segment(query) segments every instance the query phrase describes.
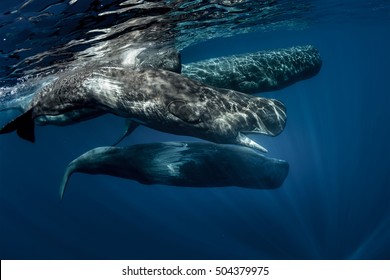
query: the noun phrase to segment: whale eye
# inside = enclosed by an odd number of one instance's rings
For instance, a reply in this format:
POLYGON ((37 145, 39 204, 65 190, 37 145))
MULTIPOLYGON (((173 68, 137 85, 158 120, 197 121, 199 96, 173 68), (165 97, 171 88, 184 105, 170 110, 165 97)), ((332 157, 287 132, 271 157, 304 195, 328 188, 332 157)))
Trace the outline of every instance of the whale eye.
POLYGON ((169 112, 173 114, 175 116, 188 123, 194 124, 202 122, 201 117, 201 112, 200 108, 193 104, 186 102, 182 100, 175 100, 168 104, 168 108, 169 112))

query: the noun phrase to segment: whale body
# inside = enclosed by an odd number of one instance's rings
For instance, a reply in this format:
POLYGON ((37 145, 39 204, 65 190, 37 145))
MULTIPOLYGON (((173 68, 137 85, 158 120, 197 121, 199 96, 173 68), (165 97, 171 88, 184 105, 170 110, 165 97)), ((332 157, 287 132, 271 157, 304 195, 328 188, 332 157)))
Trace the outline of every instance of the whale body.
POLYGON ((167 142, 163 143, 140 144, 127 147, 101 147, 90 150, 74 160, 67 167, 60 186, 60 199, 62 199, 70 177, 73 173, 104 174, 133 180, 148 185, 155 184, 190 187, 219 187, 232 186, 257 189, 274 189, 280 187, 288 174, 289 166, 286 161, 266 157, 250 148, 239 146, 197 142, 167 142))
MULTIPOLYGON (((145 70, 152 68, 166 70, 182 74, 202 83, 212 86, 240 91, 246 93, 256 93, 283 88, 300 80, 310 78, 319 72, 322 62, 318 50, 312 46, 299 46, 283 49, 244 54, 210 59, 188 64, 181 65, 180 53, 170 46, 159 48, 155 47, 132 49, 126 52, 116 60, 117 64, 133 69, 128 71, 145 70)), ((81 107, 76 110, 72 110, 57 114, 43 114, 38 118, 34 118, 34 123, 38 125, 67 125, 97 117, 108 112, 97 108, 81 107)), ((78 83, 69 87, 69 80, 84 76, 86 70, 77 70, 70 73, 65 73, 57 81, 46 87, 45 91, 55 93, 62 87, 72 90, 78 88, 78 83)), ((24 116, 23 123, 28 124, 29 129, 17 129, 18 134, 23 138, 34 142, 33 130, 31 126, 31 117, 28 112, 24 116)), ((128 127, 116 143, 120 141, 134 130, 139 124, 128 120, 128 127)), ((22 111, 28 111, 25 106, 13 107, 11 108, 1 108, 0 111, 11 109, 22 111)), ((0 134, 15 130, 11 125, 0 130, 0 134)), ((115 77, 112 77, 112 81, 107 81, 105 87, 109 90, 113 85, 115 77)), ((104 69, 106 65, 89 65, 88 68, 104 69)))
POLYGON ((250 94, 281 89, 294 83, 315 76, 320 70, 322 62, 319 52, 315 47, 309 45, 307 46, 299 46, 283 49, 228 56, 209 59, 182 65, 182 74, 190 78, 212 86, 223 88, 227 88, 250 94))
POLYGON ((72 72, 59 78, 45 88, 33 98, 26 112, 3 127, 0 133, 6 133, 16 130, 20 137, 34 142, 34 121, 50 124, 60 120, 61 125, 77 122, 108 113, 131 119, 140 124, 165 132, 181 135, 192 136, 217 143, 238 144, 266 151, 264 148, 247 137, 247 133, 259 133, 272 136, 276 136, 284 129, 287 117, 284 105, 276 100, 252 96, 232 90, 222 89, 207 86, 176 73, 159 69, 136 70, 123 67, 98 67, 98 68, 72 72))

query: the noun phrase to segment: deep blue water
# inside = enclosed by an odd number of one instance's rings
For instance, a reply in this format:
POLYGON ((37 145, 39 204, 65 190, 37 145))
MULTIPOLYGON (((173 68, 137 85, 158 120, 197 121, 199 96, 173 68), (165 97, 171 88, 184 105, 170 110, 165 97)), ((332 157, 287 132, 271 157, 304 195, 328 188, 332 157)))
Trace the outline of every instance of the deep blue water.
MULTIPOLYGON (((310 44, 319 48, 323 61, 322 69, 316 77, 295 84, 285 89, 264 94, 281 100, 287 106, 288 120, 286 128, 282 134, 274 138, 262 136, 252 137, 267 148, 270 156, 287 160, 290 165, 289 175, 281 188, 274 190, 254 190, 234 188, 209 188, 203 189, 160 186, 146 186, 127 180, 105 176, 76 174, 70 180, 65 199, 60 203, 58 199, 58 187, 65 167, 73 159, 91 148, 112 144, 123 128, 123 120, 109 116, 66 127, 37 127, 37 142, 32 144, 20 139, 13 133, 0 136, 0 259, 390 259, 390 92, 389 77, 390 23, 388 15, 375 20, 363 17, 339 20, 332 20, 340 11, 327 10, 327 18, 302 30, 289 30, 283 29, 253 32, 226 38, 217 38, 190 46, 182 51, 183 63, 228 54, 310 44)), ((191 139, 162 133, 141 126, 123 144, 191 139)))

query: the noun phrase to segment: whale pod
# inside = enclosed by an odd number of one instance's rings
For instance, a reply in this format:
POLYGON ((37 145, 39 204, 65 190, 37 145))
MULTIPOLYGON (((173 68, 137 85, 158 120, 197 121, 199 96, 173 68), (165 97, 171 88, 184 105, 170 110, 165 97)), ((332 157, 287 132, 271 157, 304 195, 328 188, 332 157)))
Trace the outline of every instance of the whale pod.
POLYGON ((140 144, 127 147, 101 147, 90 150, 71 162, 67 167, 60 186, 60 199, 62 199, 70 177, 73 173, 102 174, 114 176, 132 180, 148 185, 155 184, 189 187, 219 187, 232 186, 257 189, 272 189, 280 187, 288 174, 289 166, 286 161, 266 157, 252 149, 240 146, 228 145, 222 145, 206 142, 167 142, 163 143, 140 144))
POLYGON ((190 78, 212 86, 231 89, 250 94, 281 89, 294 83, 315 76, 320 70, 322 62, 319 52, 315 47, 309 45, 307 46, 299 46, 283 49, 268 51, 264 51, 223 57, 219 57, 182 65, 182 74, 190 78))

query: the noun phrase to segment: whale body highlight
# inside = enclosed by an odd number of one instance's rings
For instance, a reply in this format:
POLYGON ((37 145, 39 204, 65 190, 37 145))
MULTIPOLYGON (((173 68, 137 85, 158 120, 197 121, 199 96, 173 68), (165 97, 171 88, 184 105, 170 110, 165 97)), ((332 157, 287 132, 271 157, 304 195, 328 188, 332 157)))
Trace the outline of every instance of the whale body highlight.
POLYGON ((156 69, 139 70, 122 67, 101 67, 93 69, 86 69, 70 73, 59 78, 45 88, 33 98, 26 112, 2 128, 0 133, 7 133, 16 130, 19 136, 30 141, 34 141, 34 121, 50 124, 65 125, 89 119, 106 113, 110 113, 125 118, 130 118, 136 122, 154 129, 174 134, 192 136, 218 143, 242 145, 265 151, 265 148, 248 138, 245 134, 258 133, 273 136, 278 135, 284 129, 287 117, 284 105, 276 100, 252 96, 232 90, 214 88, 189 79, 179 74, 164 70, 156 69))
POLYGON ((313 77, 321 70, 322 61, 319 52, 315 47, 309 45, 307 46, 299 46, 283 49, 243 54, 214 58, 186 64, 182 64, 182 74, 190 78, 212 86, 223 88, 227 88, 249 94, 258 93, 281 89, 299 81, 313 77))

